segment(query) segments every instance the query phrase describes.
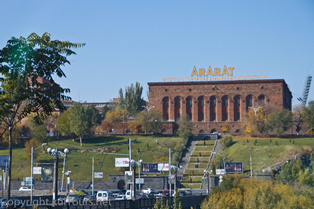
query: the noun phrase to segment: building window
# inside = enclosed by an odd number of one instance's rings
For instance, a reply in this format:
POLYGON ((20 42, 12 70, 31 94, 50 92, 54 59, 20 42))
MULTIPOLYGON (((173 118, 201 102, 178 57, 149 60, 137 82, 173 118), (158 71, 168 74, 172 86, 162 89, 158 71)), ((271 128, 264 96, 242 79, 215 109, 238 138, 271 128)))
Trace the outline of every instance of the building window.
POLYGON ((225 119, 228 120, 228 113, 225 113, 225 119))
POLYGON ((178 121, 180 118, 180 113, 178 113, 178 121))
POLYGON ((169 119, 168 114, 167 112, 166 114, 166 120, 168 120, 169 119))
POLYGON ((216 99, 213 99, 213 106, 216 107, 216 99))
POLYGON ((264 106, 264 97, 261 98, 261 102, 264 106))
POLYGON ((166 106, 168 109, 169 105, 169 100, 166 100, 166 106))
POLYGON ((240 99, 238 97, 237 102, 237 106, 240 106, 240 99))
POLYGON ((180 100, 178 100, 178 108, 180 108, 180 100))
POLYGON ((201 107, 204 107, 204 99, 202 99, 201 102, 201 107))
POLYGON ((201 115, 201 119, 203 122, 204 118, 204 113, 202 113, 201 115))
POLYGON ((192 120, 192 113, 188 114, 190 115, 190 120, 192 120))
POLYGON ((213 113, 213 120, 216 120, 216 113, 213 113))
POLYGON ((225 105, 227 108, 228 104, 228 99, 225 99, 225 105))
POLYGON ((240 120, 240 112, 238 112, 237 115, 237 119, 240 120))
POLYGON ((192 107, 192 100, 189 100, 189 106, 192 107))
POLYGON ((252 106, 252 98, 249 98, 249 106, 252 106))

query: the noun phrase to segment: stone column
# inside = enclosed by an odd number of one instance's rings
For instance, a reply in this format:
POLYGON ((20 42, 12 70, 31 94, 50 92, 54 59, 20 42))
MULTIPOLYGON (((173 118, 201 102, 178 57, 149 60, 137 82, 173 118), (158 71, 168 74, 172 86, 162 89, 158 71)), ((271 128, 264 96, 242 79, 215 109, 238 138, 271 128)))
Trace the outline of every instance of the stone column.
POLYGON ((228 104, 229 102, 228 107, 228 121, 234 121, 234 113, 235 115, 234 110, 234 100, 232 98, 228 98, 229 101, 228 104))
POLYGON ((174 100, 169 98, 169 120, 175 120, 175 104, 174 100))
POLYGON ((192 103, 192 111, 191 109, 192 115, 192 121, 198 121, 198 101, 193 98, 192 103))
POLYGON ((222 120, 222 102, 220 98, 217 98, 216 101, 216 120, 217 122, 221 122, 222 120))

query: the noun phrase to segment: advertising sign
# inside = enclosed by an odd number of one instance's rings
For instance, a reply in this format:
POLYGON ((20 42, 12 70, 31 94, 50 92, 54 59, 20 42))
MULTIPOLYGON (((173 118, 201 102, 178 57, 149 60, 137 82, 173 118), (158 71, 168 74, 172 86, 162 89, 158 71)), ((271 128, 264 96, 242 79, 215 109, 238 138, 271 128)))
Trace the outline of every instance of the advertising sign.
POLYGON ((94 178, 103 178, 103 172, 94 172, 94 178))
POLYGON ((115 167, 129 167, 129 158, 115 158, 115 167))
POLYGON ((52 183, 53 181, 54 168, 52 167, 42 167, 41 174, 41 182, 48 183, 52 183))
POLYGON ((33 167, 33 174, 41 174, 42 172, 42 168, 40 167, 33 167))
POLYGON ((158 169, 158 163, 142 163, 141 165, 142 171, 140 172, 145 173, 160 173, 160 171, 158 169))
POLYGON ((24 186, 31 186, 31 184, 35 185, 35 177, 31 178, 32 177, 23 177, 23 180, 24 186))
POLYGON ((226 162, 225 165, 225 171, 226 175, 228 173, 243 173, 243 162, 226 162))
POLYGON ((1 155, 0 158, 0 169, 3 170, 8 169, 9 157, 10 156, 5 156, 1 155))
POLYGON ((125 183, 128 184, 132 184, 133 178, 132 171, 125 171, 125 183))
POLYGON ((136 184, 144 184, 144 178, 136 178, 135 181, 136 179, 136 184))
POLYGON ((169 171, 169 164, 167 163, 158 163, 158 171, 169 171))
POLYGON ((216 175, 224 175, 225 174, 225 170, 223 169, 216 169, 216 175))

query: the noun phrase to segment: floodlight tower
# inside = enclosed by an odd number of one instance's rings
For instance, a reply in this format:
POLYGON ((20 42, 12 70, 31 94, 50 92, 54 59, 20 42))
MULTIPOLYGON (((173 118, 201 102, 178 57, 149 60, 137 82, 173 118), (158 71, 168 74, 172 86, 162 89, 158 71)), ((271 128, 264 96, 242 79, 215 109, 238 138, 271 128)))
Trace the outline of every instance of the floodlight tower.
POLYGON ((308 75, 306 78, 303 92, 302 101, 301 100, 302 104, 306 105, 307 100, 308 96, 311 83, 312 79, 312 76, 308 75))

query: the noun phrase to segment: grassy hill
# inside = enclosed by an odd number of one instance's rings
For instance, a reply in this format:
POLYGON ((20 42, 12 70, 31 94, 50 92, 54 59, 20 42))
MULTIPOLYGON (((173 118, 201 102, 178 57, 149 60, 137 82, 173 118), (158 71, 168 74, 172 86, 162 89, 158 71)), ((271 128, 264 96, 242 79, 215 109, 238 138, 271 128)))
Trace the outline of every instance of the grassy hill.
MULTIPOLYGON (((71 177, 72 181, 91 181, 92 171, 92 156, 95 155, 95 168, 95 172, 104 172, 104 179, 95 179, 95 181, 107 180, 110 174, 124 174, 124 169, 120 168, 115 168, 114 158, 120 158, 125 156, 114 155, 96 154, 96 152, 90 152, 82 153, 82 150, 91 149, 99 147, 115 147, 119 148, 118 154, 129 154, 128 145, 128 138, 131 138, 132 142, 132 158, 138 161, 140 154, 143 162, 153 162, 155 158, 159 159, 163 157, 168 157, 169 155, 168 149, 160 145, 157 145, 156 140, 157 139, 162 143, 174 149, 178 143, 183 138, 177 137, 169 137, 163 136, 159 137, 149 136, 101 136, 97 137, 94 137, 83 139, 83 147, 80 146, 79 141, 66 140, 54 141, 49 142, 45 149, 45 150, 49 147, 56 148, 62 152, 67 147, 70 151, 66 159, 65 171, 72 170, 71 177)), ((23 177, 29 177, 31 174, 30 161, 26 159, 24 149, 22 148, 13 148, 12 175, 13 180, 23 180, 23 177)), ((53 157, 43 153, 43 149, 40 147, 40 155, 34 161, 34 166, 38 163, 53 163, 53 157)), ((59 157, 59 177, 61 180, 63 161, 63 157, 59 157)), ((8 155, 8 150, 0 150, 0 155, 8 155)), ((53 166, 53 164, 41 164, 40 166, 53 166)), ((33 175, 36 179, 40 180, 40 175, 33 175)))
POLYGON ((247 136, 236 136, 232 139, 236 142, 224 151, 227 155, 228 161, 237 162, 243 162, 244 169, 244 173, 249 176, 250 172, 250 147, 252 150, 253 173, 262 173, 262 169, 266 168, 268 166, 273 165, 277 163, 284 162, 286 159, 293 158, 295 154, 299 155, 302 151, 307 150, 312 150, 312 147, 314 147, 314 138, 267 138, 269 139, 261 138, 254 138, 247 136), (254 145, 255 140, 258 142, 254 145))

